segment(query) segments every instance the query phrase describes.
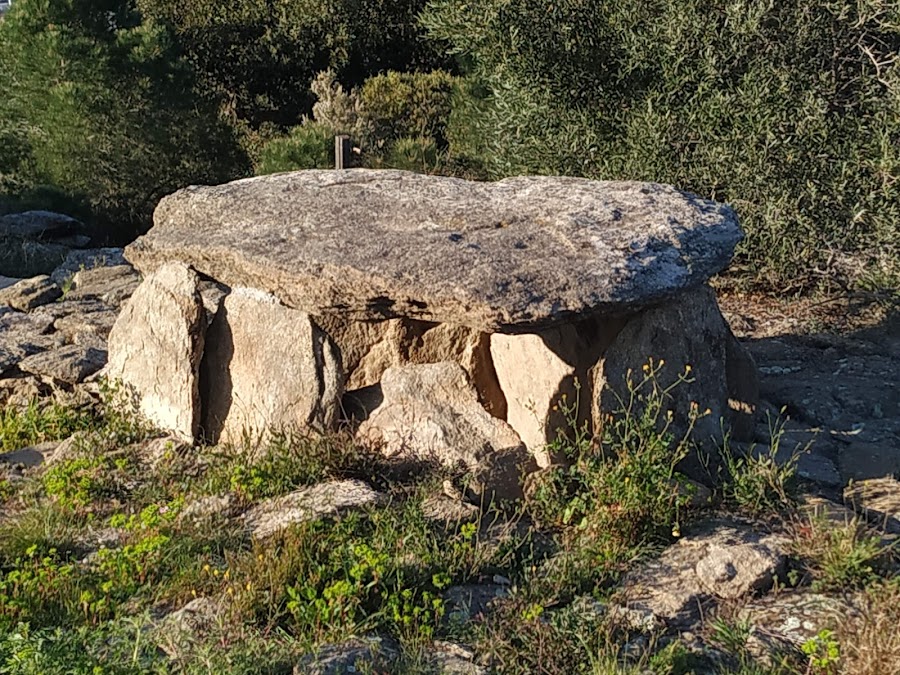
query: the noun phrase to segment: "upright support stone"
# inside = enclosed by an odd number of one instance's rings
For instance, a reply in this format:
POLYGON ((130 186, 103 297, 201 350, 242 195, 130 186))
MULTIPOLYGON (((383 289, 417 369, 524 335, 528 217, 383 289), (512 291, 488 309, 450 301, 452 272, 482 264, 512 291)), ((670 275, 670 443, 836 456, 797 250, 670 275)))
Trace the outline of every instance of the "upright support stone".
POLYGON ((203 351, 205 323, 197 276, 187 265, 169 262, 147 276, 124 306, 109 335, 109 359, 106 375, 112 380, 119 380, 137 394, 141 412, 148 420, 192 443, 200 426, 198 376, 200 361, 203 351))
MULTIPOLYGON (((651 358, 655 364, 663 363, 655 378, 664 387, 669 387, 683 375, 686 379, 668 392, 663 410, 671 410, 674 416, 667 430, 678 439, 685 436, 693 407, 700 416, 694 424, 690 438, 708 451, 705 457, 690 456, 683 468, 693 479, 708 480, 718 458, 715 449, 739 415, 754 415, 759 386, 754 384, 755 370, 746 363, 735 360, 744 350, 734 338, 719 310, 714 292, 705 285, 682 294, 664 304, 643 311, 631 318, 607 350, 593 371, 593 418, 595 430, 602 428, 604 417, 619 410, 630 397, 629 379, 634 388, 645 376, 643 368, 651 358), (741 399, 742 411, 734 411, 728 401, 741 399), (733 367, 729 368, 729 352, 732 356, 733 367)), ((741 419, 738 424, 742 431, 748 423, 741 419)))
POLYGON ((283 306, 272 296, 259 291, 238 288, 233 290, 223 301, 209 328, 201 378, 204 405, 203 432, 208 441, 239 442, 245 434, 255 437, 274 429, 297 428, 320 432, 332 427, 338 419, 345 378, 334 343, 312 321, 309 314, 283 306))
POLYGON ((548 466, 553 459, 543 447, 556 439, 559 433, 569 431, 570 422, 580 425, 589 421, 592 383, 588 373, 621 328, 623 321, 616 319, 591 319, 532 334, 514 335, 495 334, 491 336, 491 354, 494 368, 507 403, 507 421, 514 428, 542 466, 548 466), (568 419, 566 408, 570 408, 573 420, 568 419))
POLYGON ((479 499, 516 499, 522 495, 521 483, 524 476, 535 468, 534 461, 513 429, 505 422, 489 414, 479 403, 476 393, 465 372, 456 362, 438 363, 392 367, 385 372, 381 382, 383 402, 359 428, 358 437, 361 443, 373 446, 390 456, 406 460, 433 461, 454 468, 461 464, 471 475, 470 489, 479 499))

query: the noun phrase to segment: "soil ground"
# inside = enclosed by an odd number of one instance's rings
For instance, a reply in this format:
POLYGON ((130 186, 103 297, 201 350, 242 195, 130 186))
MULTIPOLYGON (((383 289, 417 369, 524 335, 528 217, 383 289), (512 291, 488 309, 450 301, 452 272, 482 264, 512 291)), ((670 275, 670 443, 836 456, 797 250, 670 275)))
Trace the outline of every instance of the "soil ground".
MULTIPOLYGON (((811 441, 811 452, 832 462, 842 482, 900 474, 900 310, 868 301, 867 297, 846 295, 810 300, 725 292, 719 294, 720 305, 733 330, 753 354, 759 368, 762 399, 767 412, 774 415, 783 410, 788 419, 786 440, 804 445, 811 441)), ((831 468, 821 463, 817 467, 829 472, 831 468)))

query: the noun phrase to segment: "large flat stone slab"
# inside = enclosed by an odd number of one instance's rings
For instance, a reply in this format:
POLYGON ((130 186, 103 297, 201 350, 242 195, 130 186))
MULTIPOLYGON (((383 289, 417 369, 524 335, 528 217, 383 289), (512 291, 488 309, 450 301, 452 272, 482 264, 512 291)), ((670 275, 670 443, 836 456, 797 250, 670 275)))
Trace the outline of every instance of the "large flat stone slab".
POLYGON ((306 171, 252 178, 214 187, 189 187, 163 199, 156 210, 152 230, 126 249, 126 257, 145 273, 168 261, 178 260, 225 284, 267 290, 287 305, 316 315, 333 314, 358 321, 403 317, 472 327, 487 332, 528 332, 589 314, 630 312, 700 284, 727 265, 742 234, 733 209, 663 185, 631 182, 603 182, 561 177, 519 177, 488 184, 396 171, 360 170, 306 171))

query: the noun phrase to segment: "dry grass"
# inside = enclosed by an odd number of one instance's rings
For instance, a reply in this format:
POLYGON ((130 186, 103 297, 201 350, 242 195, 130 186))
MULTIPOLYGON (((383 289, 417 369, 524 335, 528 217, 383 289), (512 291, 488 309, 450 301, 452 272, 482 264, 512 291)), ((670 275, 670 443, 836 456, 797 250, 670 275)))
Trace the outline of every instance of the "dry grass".
POLYGON ((842 647, 841 672, 850 675, 900 675, 900 579, 896 579, 874 585, 863 592, 861 600, 862 618, 859 622, 847 623, 838 633, 838 640, 842 647))

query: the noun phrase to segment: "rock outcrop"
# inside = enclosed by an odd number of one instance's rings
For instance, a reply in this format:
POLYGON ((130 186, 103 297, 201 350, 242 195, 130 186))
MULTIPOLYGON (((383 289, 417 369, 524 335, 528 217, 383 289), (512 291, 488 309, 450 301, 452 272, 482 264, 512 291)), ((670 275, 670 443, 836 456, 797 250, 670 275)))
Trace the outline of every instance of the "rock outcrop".
POLYGON ((685 627, 691 625, 712 605, 719 601, 749 597, 755 592, 768 590, 777 577, 785 571, 787 542, 783 536, 755 532, 744 524, 711 521, 699 525, 676 544, 666 549, 659 558, 626 575, 622 585, 626 609, 651 616, 667 624, 685 627))

